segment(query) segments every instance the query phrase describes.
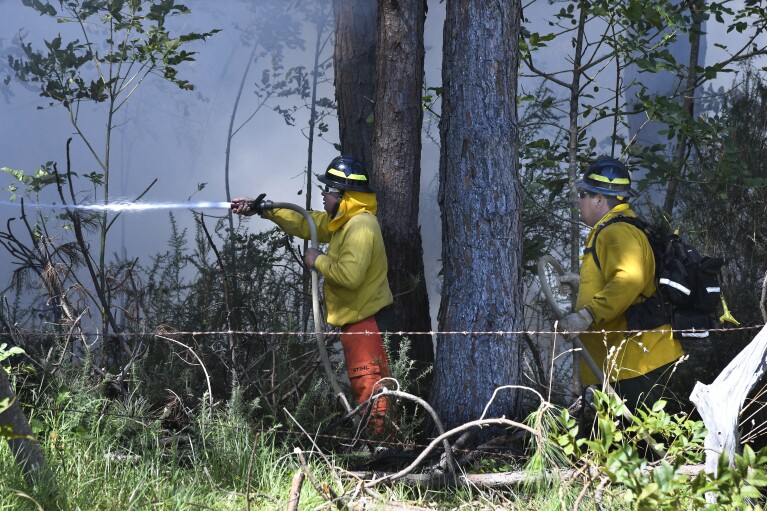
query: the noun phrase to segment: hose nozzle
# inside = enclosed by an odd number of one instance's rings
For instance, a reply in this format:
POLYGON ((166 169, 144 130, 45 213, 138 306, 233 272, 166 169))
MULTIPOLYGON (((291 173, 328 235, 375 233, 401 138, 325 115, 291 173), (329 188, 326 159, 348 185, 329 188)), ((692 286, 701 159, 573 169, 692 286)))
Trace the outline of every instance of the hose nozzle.
POLYGON ((256 199, 252 200, 236 202, 232 202, 230 206, 232 210, 235 209, 244 203, 250 210, 260 214, 265 211, 270 210, 274 208, 274 202, 270 200, 260 199, 262 200, 256 199))

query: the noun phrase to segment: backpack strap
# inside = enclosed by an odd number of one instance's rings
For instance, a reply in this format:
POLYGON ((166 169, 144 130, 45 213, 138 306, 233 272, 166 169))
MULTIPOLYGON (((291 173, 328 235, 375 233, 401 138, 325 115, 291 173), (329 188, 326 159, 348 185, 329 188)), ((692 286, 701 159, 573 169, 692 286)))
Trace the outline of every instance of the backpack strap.
POLYGON ((644 233, 646 234, 647 223, 636 217, 618 216, 598 225, 595 232, 591 246, 584 249, 584 255, 591 253, 597 267, 597 268, 601 270, 601 266, 596 250, 597 239, 600 232, 609 225, 619 222, 624 222, 634 226, 644 233))

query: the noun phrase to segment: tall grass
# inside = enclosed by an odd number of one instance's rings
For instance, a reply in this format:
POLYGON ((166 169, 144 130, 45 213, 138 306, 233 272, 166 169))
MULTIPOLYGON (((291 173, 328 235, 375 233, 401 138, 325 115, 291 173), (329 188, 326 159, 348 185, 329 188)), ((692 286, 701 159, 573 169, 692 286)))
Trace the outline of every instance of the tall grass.
MULTIPOLYGON (((40 509, 105 510, 151 509, 155 510, 246 509, 248 494, 251 509, 273 509, 286 505, 292 475, 299 467, 296 458, 282 454, 291 450, 285 445, 279 445, 274 431, 261 432, 232 407, 214 411, 201 407, 192 416, 192 421, 181 430, 171 431, 166 428, 162 411, 152 411, 145 400, 136 395, 118 402, 101 397, 96 390, 69 380, 77 387, 70 391, 36 396, 35 408, 28 408, 28 414, 60 487, 59 495, 46 495, 46 488, 29 488, 22 477, 5 442, 0 448, 0 510, 36 510, 40 509)), ((308 487, 301 496, 308 508, 317 506, 323 499, 308 487)))
MULTIPOLYGON (((292 476, 301 468, 292 448, 303 444, 313 477, 347 499, 373 499, 353 477, 341 478, 343 457, 319 456, 310 441, 287 436, 273 416, 256 421, 258 403, 234 399, 211 409, 205 396, 196 407, 184 409, 183 422, 169 422, 169 410, 155 408, 137 391, 125 398, 106 397, 104 385, 94 385, 74 371, 39 384, 34 392, 22 392, 28 416, 58 482, 58 494, 51 494, 48 488, 27 486, 4 442, 0 448, 0 511, 11 510, 274 510, 287 508, 292 476)), ((598 394, 599 437, 588 439, 578 434, 576 421, 565 411, 546 403, 526 421, 543 432, 543 441, 532 443, 525 456, 511 462, 504 458, 501 470, 526 470, 538 483, 487 489, 464 484, 448 489, 426 489, 404 483, 377 489, 379 503, 404 502, 431 509, 578 510, 602 509, 658 511, 705 508, 705 494, 713 491, 722 497, 716 509, 757 509, 750 504, 767 485, 767 452, 746 451, 731 469, 725 460, 717 480, 703 474, 693 478, 676 472, 683 463, 701 463, 704 430, 700 422, 665 414, 662 404, 636 415, 634 423, 621 425, 616 419, 616 404, 598 394), (668 454, 664 460, 651 464, 641 455, 640 442, 645 433, 662 440, 668 454), (558 470, 576 468, 582 472, 578 478, 557 477, 558 470)), ((302 491, 300 510, 334 508, 307 480, 302 491)), ((479 462, 462 468, 473 472, 496 471, 500 466, 486 463, 479 462)))

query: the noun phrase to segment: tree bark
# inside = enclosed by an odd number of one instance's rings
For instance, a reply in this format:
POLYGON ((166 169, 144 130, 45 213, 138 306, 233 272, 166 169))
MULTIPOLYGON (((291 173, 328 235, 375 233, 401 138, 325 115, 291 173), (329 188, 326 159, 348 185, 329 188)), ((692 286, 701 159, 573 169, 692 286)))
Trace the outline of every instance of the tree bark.
MULTIPOLYGON (((373 163, 371 179, 375 187, 379 205, 379 219, 384 237, 389 265, 389 282, 395 297, 395 309, 400 330, 412 332, 431 332, 428 296, 425 284, 422 243, 418 220, 419 214, 422 107, 424 56, 423 36, 425 17, 425 6, 423 1, 378 0, 377 83, 374 111, 373 163)), ((417 335, 409 334, 412 346, 409 356, 423 366, 431 365, 434 359, 431 334, 417 335)))
MULTIPOLYGON (((496 387, 518 383, 522 340, 517 332, 524 329, 522 309, 522 259, 521 200, 518 170, 518 135, 516 96, 519 57, 518 50, 521 10, 520 1, 486 2, 482 0, 447 0, 444 34, 442 115, 440 125, 441 144, 439 201, 442 218, 442 256, 444 280, 439 315, 439 330, 445 332, 469 332, 439 334, 432 401, 447 429, 480 418, 496 387)), ((502 390, 485 417, 515 416, 518 408, 517 390, 502 390)))
POLYGON ((334 63, 336 98, 338 108, 340 151, 344 154, 352 155, 362 160, 368 170, 373 168, 372 155, 372 142, 373 134, 372 121, 376 79, 376 0, 334 0, 333 4, 336 24, 336 33, 334 53, 334 63))
POLYGON ((52 474, 26 417, 20 407, 5 370, 0 366, 0 403, 8 398, 10 406, 0 413, 0 435, 6 438, 7 442, 17 464, 28 483, 44 482, 51 491, 55 486, 52 474))

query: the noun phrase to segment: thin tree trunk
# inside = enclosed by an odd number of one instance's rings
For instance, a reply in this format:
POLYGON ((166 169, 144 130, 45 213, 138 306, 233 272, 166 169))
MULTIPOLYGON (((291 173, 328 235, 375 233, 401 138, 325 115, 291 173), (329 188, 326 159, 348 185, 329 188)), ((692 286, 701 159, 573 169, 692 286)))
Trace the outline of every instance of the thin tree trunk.
MULTIPOLYGON (((259 45, 254 43, 244 70, 241 79, 230 116, 227 134, 227 139, 225 152, 224 180, 226 197, 226 201, 232 201, 230 187, 230 161, 232 140, 235 134, 234 124, 248 74, 251 66, 255 58, 259 45)), ((230 209, 228 212, 228 220, 230 231, 230 236, 234 237, 234 229, 233 214, 230 209)), ((234 246, 232 243, 232 261, 236 262, 234 255, 234 246)))
MULTIPOLYGON (((580 132, 579 121, 581 66, 587 16, 585 7, 580 5, 579 21, 575 43, 575 49, 570 87, 568 142, 569 167, 568 172, 570 199, 574 206, 571 210, 571 226, 570 263, 571 271, 578 272, 580 264, 580 218, 578 190, 575 185, 580 173, 578 156, 579 152, 578 143, 580 132)), ((580 369, 582 356, 579 350, 572 350, 572 390, 577 397, 581 392, 581 384, 580 369)), ((575 292, 571 299, 574 308, 576 296, 575 292)))
POLYGON ((573 271, 577 271, 579 267, 580 243, 580 215, 578 207, 578 191, 575 185, 580 173, 578 157, 578 144, 580 128, 578 122, 579 117, 580 97, 581 62, 583 54, 583 45, 586 20, 586 10, 581 4, 577 34, 574 42, 575 46, 572 69, 572 79, 570 85, 569 114, 568 141, 568 153, 569 165, 568 176, 571 202, 575 205, 571 210, 571 223, 570 266, 573 271))
MULTIPOLYGON (((695 92, 698 75, 697 68, 699 59, 702 21, 701 16, 702 7, 701 0, 695 0, 690 7, 693 20, 693 25, 690 37, 690 53, 687 70, 687 76, 683 100, 683 108, 691 120, 693 118, 695 103, 695 92)), ((687 159, 687 135, 681 130, 678 136, 673 159, 674 165, 679 173, 679 177, 670 181, 667 188, 663 208, 664 215, 671 218, 676 199, 677 191, 687 159)))
MULTIPOLYGON (((428 297, 425 282, 421 236, 418 221, 419 214, 421 137, 423 115, 421 100, 422 96, 424 55, 423 36, 425 17, 425 5, 423 1, 400 2, 396 0, 379 0, 378 8, 377 75, 379 79, 376 87, 372 182, 375 186, 379 204, 379 219, 384 237, 389 265, 389 282, 395 297, 395 310, 401 330, 413 332, 429 332, 431 328, 428 297)), ((434 359, 431 334, 408 336, 412 342, 410 357, 424 367, 431 365, 434 359)))
MULTIPOLYGON (((518 171, 518 132, 516 102, 521 6, 519 0, 488 2, 481 0, 448 0, 444 33, 442 117, 440 123, 441 146, 439 202, 442 216, 442 240, 443 286, 438 329, 449 332, 468 331, 464 334, 439 334, 432 401, 446 429, 479 418, 497 387, 518 383, 520 378, 520 352, 523 342, 517 332, 524 329, 522 306, 522 256, 521 201, 518 171)), ((515 390, 504 389, 495 399, 485 417, 516 416, 519 399, 515 390)))
MULTIPOLYGON (((327 25, 330 21, 329 12, 324 9, 326 4, 321 3, 317 17, 314 21, 316 32, 314 58, 312 70, 312 77, 310 111, 307 155, 305 209, 311 211, 312 193, 313 152, 317 118, 317 95, 318 81, 320 74, 320 58, 326 46, 328 39, 326 32, 327 25)), ((300 301, 300 314, 301 328, 307 332, 311 306, 311 273, 308 267, 304 267, 302 274, 302 287, 300 301)), ((305 254, 309 246, 309 240, 304 240, 303 249, 305 254)))

